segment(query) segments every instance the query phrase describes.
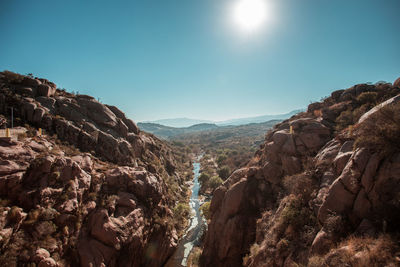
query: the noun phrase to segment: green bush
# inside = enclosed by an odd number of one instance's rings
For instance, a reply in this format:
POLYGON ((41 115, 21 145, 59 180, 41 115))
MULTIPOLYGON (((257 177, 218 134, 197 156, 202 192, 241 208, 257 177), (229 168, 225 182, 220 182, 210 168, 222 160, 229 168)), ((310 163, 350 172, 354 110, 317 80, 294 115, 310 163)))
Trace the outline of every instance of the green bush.
POLYGON ((210 210, 210 206, 211 202, 209 201, 207 202, 205 202, 200 208, 201 211, 204 216, 207 220, 210 220, 211 218, 210 210))
POLYGON ((291 194, 288 198, 289 202, 283 210, 281 214, 281 221, 282 225, 291 225, 296 230, 301 230, 304 226, 309 224, 313 222, 313 215, 311 211, 304 204, 302 199, 291 194))
POLYGON ((187 221, 191 213, 189 204, 181 202, 177 204, 173 210, 174 222, 175 226, 179 229, 178 230, 185 228, 186 224, 187 221))
POLYGON ((213 191, 223 183, 223 180, 218 176, 214 176, 212 177, 211 177, 208 183, 209 185, 209 189, 210 187, 212 191, 213 191))
POLYGON ((230 170, 228 166, 223 166, 222 168, 218 169, 218 173, 219 177, 223 180, 225 180, 229 177, 230 173, 230 170))
POLYGON ((201 174, 198 179, 200 183, 200 184, 204 185, 202 184, 207 184, 210 178, 210 174, 209 176, 208 174, 204 172, 202 173, 201 174))

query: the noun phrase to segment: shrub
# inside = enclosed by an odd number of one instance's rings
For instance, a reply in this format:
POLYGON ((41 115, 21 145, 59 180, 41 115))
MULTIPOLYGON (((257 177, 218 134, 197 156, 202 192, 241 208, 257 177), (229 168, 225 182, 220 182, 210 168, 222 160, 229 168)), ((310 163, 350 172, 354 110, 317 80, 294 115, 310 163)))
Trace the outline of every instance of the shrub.
POLYGON ((298 230, 309 224, 313 222, 313 215, 311 211, 304 204, 302 199, 293 195, 288 195, 288 203, 281 213, 281 221, 282 225, 286 225, 286 226, 290 225, 295 229, 293 230, 298 230))
POLYGON ((349 109, 342 112, 341 113, 336 119, 336 127, 335 127, 337 131, 340 131, 349 126, 353 124, 353 114, 351 110, 349 109))
POLYGON ((396 104, 383 107, 360 125, 356 132, 357 136, 354 146, 356 148, 365 147, 375 152, 379 152, 384 156, 388 156, 400 150, 400 104, 396 104))
POLYGON ((226 180, 229 176, 230 174, 230 170, 228 166, 224 166, 218 170, 218 174, 219 176, 222 180, 226 180))
POLYGON ((24 76, 20 74, 16 73, 6 70, 3 73, 7 82, 10 83, 20 83, 24 78, 24 76))
POLYGON ((208 184, 209 184, 209 188, 213 191, 223 183, 223 180, 218 176, 214 176, 212 177, 211 177, 208 184))
POLYGON ((352 266, 356 267, 371 266, 399 266, 399 261, 395 254, 399 251, 399 247, 390 236, 383 235, 377 238, 365 237, 350 237, 339 244, 337 249, 333 249, 327 254, 323 256, 317 256, 310 258, 308 266, 312 267, 317 266, 352 266))
POLYGON ((185 227, 187 219, 189 218, 191 211, 190 213, 190 208, 189 204, 181 202, 177 204, 173 210, 173 214, 175 223, 175 225, 178 229, 182 229, 185 227))
POLYGON ((187 264, 188 267, 195 267, 199 266, 199 260, 202 253, 202 252, 201 248, 197 247, 194 247, 190 253, 188 257, 187 264))
POLYGON ((367 104, 376 105, 377 101, 378 93, 374 92, 363 92, 365 93, 361 93, 357 98, 357 101, 362 104, 367 104))
POLYGON ((206 219, 206 220, 210 220, 211 219, 210 208, 210 204, 211 202, 209 201, 207 202, 205 202, 200 208, 200 209, 202 213, 206 219))
POLYGON ((227 159, 227 156, 225 155, 219 155, 217 159, 217 163, 219 166, 223 164, 222 163, 227 159))
POLYGON ((310 198, 314 188, 314 183, 310 176, 311 175, 309 175, 305 173, 300 173, 302 174, 298 174, 290 176, 286 176, 283 180, 283 184, 288 193, 301 196, 305 201, 306 203, 310 198))
POLYGON ((210 177, 207 173, 203 172, 203 174, 202 172, 198 179, 201 184, 205 184, 208 183, 208 182, 210 178, 210 177))

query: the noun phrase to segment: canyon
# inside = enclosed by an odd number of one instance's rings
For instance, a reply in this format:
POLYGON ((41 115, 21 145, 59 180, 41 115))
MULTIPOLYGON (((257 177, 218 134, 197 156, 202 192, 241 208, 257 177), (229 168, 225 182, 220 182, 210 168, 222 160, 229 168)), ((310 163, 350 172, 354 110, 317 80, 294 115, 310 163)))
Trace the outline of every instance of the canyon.
MULTIPOLYGON (((196 154, 185 144, 176 146, 142 130, 117 107, 101 103, 92 96, 73 94, 57 88, 56 84, 45 79, 4 71, 0 75, 0 122, 4 129, 12 113, 18 134, 0 139, 0 264, 15 266, 164 266, 181 245, 186 232, 192 230, 188 221, 202 218, 197 207, 195 215, 191 215, 189 201, 197 205, 199 163, 194 163, 196 154), (189 188, 194 177, 195 187, 189 188)), ((207 232, 195 242, 202 251, 199 256, 199 266, 396 266, 400 265, 398 220, 400 216, 399 192, 400 166, 400 78, 393 83, 359 84, 347 89, 338 90, 318 102, 310 104, 306 110, 276 124, 265 133, 265 138, 251 157, 238 168, 232 170, 222 184, 212 190, 207 232)), ((215 144, 207 139, 207 149, 215 144)))

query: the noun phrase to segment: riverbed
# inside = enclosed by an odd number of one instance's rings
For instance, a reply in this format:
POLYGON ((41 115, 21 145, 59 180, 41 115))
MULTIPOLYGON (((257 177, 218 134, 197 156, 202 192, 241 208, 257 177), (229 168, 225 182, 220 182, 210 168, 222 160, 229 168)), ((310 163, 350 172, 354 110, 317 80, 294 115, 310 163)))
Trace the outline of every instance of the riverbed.
POLYGON ((200 184, 198 180, 200 173, 200 163, 197 161, 193 163, 194 177, 193 184, 191 188, 191 196, 189 202, 191 213, 190 221, 189 226, 181 240, 179 242, 177 248, 175 252, 166 265, 166 266, 171 267, 178 267, 187 266, 187 259, 190 253, 194 246, 199 245, 201 237, 206 229, 207 225, 205 220, 201 214, 200 209, 200 205, 199 194, 200 184))

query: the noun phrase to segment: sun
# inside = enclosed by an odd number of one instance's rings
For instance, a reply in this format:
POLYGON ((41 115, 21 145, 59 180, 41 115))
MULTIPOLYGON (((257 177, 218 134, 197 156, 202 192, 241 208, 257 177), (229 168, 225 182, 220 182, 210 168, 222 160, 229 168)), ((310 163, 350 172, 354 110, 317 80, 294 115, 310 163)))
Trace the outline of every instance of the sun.
POLYGON ((267 4, 265 0, 238 0, 233 7, 233 19, 236 25, 241 31, 246 32, 252 32, 261 28, 266 21, 268 17, 268 8, 267 4))

